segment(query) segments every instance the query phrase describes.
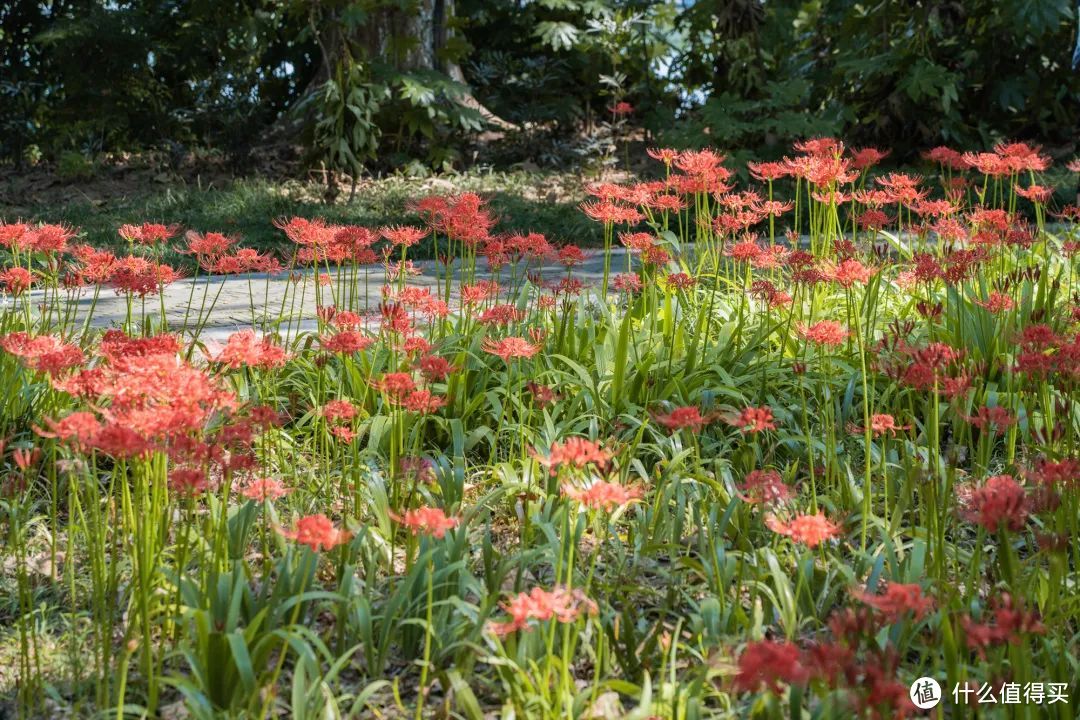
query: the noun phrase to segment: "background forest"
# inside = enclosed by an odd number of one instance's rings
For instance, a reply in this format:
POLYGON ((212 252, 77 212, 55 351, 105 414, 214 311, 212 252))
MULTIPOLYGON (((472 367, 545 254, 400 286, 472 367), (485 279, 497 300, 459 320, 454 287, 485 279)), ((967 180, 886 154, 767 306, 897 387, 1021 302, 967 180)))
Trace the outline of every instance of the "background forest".
POLYGON ((934 144, 984 148, 1000 138, 1037 139, 1052 155, 1068 156, 1076 147, 1080 117, 1080 71, 1072 68, 1078 16, 1072 0, 979 0, 920 2, 832 0, 793 1, 433 0, 242 0, 131 0, 22 0, 0 6, 0 153, 4 163, 19 168, 50 162, 67 177, 91 176, 97 163, 124 153, 154 151, 164 165, 208 159, 245 173, 267 157, 287 160, 290 168, 318 168, 346 178, 389 171, 460 170, 479 162, 501 167, 525 161, 541 167, 620 160, 619 141, 648 140, 679 147, 710 145, 759 157, 777 156, 795 139, 825 134, 892 149, 892 161, 904 162, 934 144))

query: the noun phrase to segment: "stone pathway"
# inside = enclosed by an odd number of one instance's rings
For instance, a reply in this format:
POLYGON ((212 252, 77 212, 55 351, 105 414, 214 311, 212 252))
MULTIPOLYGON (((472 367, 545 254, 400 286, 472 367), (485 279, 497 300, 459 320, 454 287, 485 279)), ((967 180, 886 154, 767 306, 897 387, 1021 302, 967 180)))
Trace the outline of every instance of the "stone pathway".
MULTIPOLYGON (((316 328, 316 296, 313 270, 307 269, 300 280, 290 280, 286 274, 271 276, 257 274, 188 278, 174 282, 165 288, 161 296, 146 297, 145 308, 147 315, 157 319, 163 306, 169 329, 176 332, 187 326, 186 334, 190 335, 202 308, 213 307, 200 334, 200 339, 219 342, 238 330, 261 325, 265 314, 272 321, 280 315, 292 315, 292 323, 283 323, 279 331, 292 336, 316 328), (255 322, 251 316, 254 302, 255 322)), ((100 328, 120 327, 128 314, 126 298, 105 287, 94 304, 92 291, 85 291, 77 301, 77 322, 82 324, 92 309, 91 327, 100 328)), ((376 309, 381 299, 384 271, 380 266, 372 266, 366 291, 363 268, 359 271, 354 307, 376 309)), ((573 276, 587 285, 600 285, 603 275, 603 253, 595 251, 573 270, 573 276)), ((422 273, 408 278, 407 286, 431 288, 436 293, 435 262, 428 260, 413 263, 422 273)), ((545 279, 556 280, 566 275, 566 268, 554 262, 538 267, 532 266, 531 271, 539 271, 545 279)), ((616 248, 611 250, 613 274, 625 271, 627 259, 625 249, 616 248)), ((451 291, 451 309, 459 297, 459 281, 455 278, 451 291)), ((42 290, 31 291, 31 301, 35 306, 41 304, 42 290)), ((133 307, 135 317, 141 316, 144 303, 136 297, 133 307)), ((332 304, 328 288, 322 288, 322 305, 332 304)), ((491 273, 477 271, 476 280, 490 279, 491 273)), ((504 283, 509 276, 509 268, 504 268, 501 274, 504 283)), ((5 298, 4 303, 10 305, 11 299, 5 298)))

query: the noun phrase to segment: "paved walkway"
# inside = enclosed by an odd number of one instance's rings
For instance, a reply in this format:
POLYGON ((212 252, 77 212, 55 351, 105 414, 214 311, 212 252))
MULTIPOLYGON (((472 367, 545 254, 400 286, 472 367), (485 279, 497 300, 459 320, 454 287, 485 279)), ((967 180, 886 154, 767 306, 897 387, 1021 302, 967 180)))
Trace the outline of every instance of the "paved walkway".
MULTIPOLYGON (((194 330, 201 309, 213 307, 199 336, 204 340, 220 341, 237 330, 261 326, 265 318, 273 320, 280 315, 292 315, 292 323, 283 323, 279 330, 284 334, 293 335, 316 328, 316 296, 313 270, 307 269, 300 280, 290 280, 286 274, 271 276, 260 274, 187 278, 168 285, 160 296, 146 297, 145 310, 149 316, 157 318, 163 305, 169 329, 174 332, 186 327, 188 335, 194 330)), ((92 308, 91 326, 99 328, 120 327, 124 322, 128 311, 126 298, 107 288, 101 291, 95 304, 92 292, 87 289, 78 300, 77 321, 82 323, 92 308)), ((353 306, 376 310, 381 300, 384 272, 380 266, 371 266, 368 285, 365 290, 363 267, 359 273, 353 306)), ((600 285, 603 274, 603 253, 595 251, 573 270, 573 276, 587 285, 600 285)), ((435 263, 429 260, 414 263, 422 274, 408 278, 406 285, 429 288, 436 293, 435 263)), ((530 271, 539 270, 545 279, 556 280, 566 275, 566 268, 552 262, 539 267, 531 266, 530 271)), ((625 271, 627 259, 625 249, 616 248, 612 250, 612 274, 625 271)), ((451 308, 460 296, 458 280, 454 280, 451 290, 451 308)), ((142 315, 143 302, 136 298, 132 309, 136 318, 142 315)), ((41 304, 42 290, 31 291, 31 301, 35 306, 41 304)), ((323 305, 333 304, 328 288, 321 289, 323 305)), ((499 275, 505 283, 511 275, 507 266, 499 275)), ((491 278, 491 273, 477 271, 476 280, 491 278)), ((11 303, 10 298, 0 302, 11 303)))

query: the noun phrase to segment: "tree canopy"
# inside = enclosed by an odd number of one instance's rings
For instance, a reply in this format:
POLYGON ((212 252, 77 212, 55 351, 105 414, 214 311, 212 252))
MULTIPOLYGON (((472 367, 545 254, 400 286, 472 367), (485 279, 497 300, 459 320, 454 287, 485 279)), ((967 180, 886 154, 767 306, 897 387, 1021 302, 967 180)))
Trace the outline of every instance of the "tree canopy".
POLYGON ((767 155, 797 137, 837 132, 857 142, 887 146, 900 156, 938 142, 974 147, 1002 137, 1032 139, 1070 151, 1080 126, 1080 71, 1071 67, 1078 18, 1072 0, 863 1, 847 0, 698 2, 681 0, 244 0, 228 4, 208 0, 58 0, 9 3, 0 8, 0 156, 22 164, 72 151, 87 154, 179 146, 215 148, 241 163, 253 145, 285 122, 314 159, 351 172, 368 165, 398 166, 412 160, 438 166, 461 162, 464 147, 499 118, 504 153, 541 161, 569 151, 599 125, 614 121, 613 108, 632 109, 633 123, 674 144, 713 144, 767 155))

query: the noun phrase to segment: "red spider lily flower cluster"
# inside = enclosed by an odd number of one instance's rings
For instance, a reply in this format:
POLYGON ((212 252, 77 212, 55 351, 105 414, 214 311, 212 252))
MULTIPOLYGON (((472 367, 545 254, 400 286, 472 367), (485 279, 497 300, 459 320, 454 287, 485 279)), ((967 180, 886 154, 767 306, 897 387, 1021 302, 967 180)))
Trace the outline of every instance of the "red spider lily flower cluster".
POLYGON ((183 361, 177 356, 178 344, 175 337, 167 335, 144 338, 130 338, 118 331, 108 331, 102 341, 98 352, 104 361, 95 367, 51 380, 57 390, 84 398, 99 411, 101 417, 80 415, 77 423, 50 422, 49 434, 116 457, 134 457, 153 452, 165 452, 176 461, 221 462, 233 468, 243 467, 251 461, 250 445, 252 421, 236 414, 239 404, 235 396, 221 386, 217 379, 183 361), (233 418, 217 430, 218 436, 199 439, 211 432, 210 419, 222 416, 233 418), (227 445, 239 443, 230 453, 227 445))
POLYGON ((669 413, 652 412, 652 417, 658 423, 673 432, 685 429, 689 429, 695 432, 699 432, 718 417, 719 413, 708 413, 703 415, 699 407, 695 406, 681 406, 672 409, 669 413))
POLYGON ((77 235, 75 230, 64 225, 56 224, 44 224, 32 225, 27 223, 18 222, 14 223, 0 223, 0 245, 14 252, 23 252, 49 254, 63 253, 68 250, 68 242, 77 235))
POLYGON ((233 369, 248 367, 266 370, 282 367, 289 358, 289 354, 281 347, 273 344, 272 339, 267 336, 259 338, 253 330, 243 330, 231 335, 224 346, 214 357, 213 361, 233 369))
POLYGON ((988 478, 979 488, 964 488, 960 495, 962 514, 968 520, 983 527, 990 532, 996 532, 1000 527, 1013 532, 1021 531, 1026 524, 1030 510, 1029 502, 1024 487, 1011 475, 999 475, 988 478))
POLYGON ((996 646, 1018 642, 1023 634, 1044 634, 1046 629, 1036 614, 1017 605, 1010 594, 1004 592, 999 599, 993 600, 984 623, 969 615, 962 616, 961 621, 967 646, 984 657, 987 649, 996 646))
POLYGON ((824 320, 808 326, 800 324, 797 329, 804 338, 817 345, 828 347, 836 347, 844 344, 850 335, 849 331, 836 321, 824 320))
POLYGON ((51 335, 31 336, 27 333, 19 331, 0 336, 0 347, 6 352, 19 358, 25 366, 35 371, 46 373, 56 378, 85 363, 86 359, 82 349, 76 344, 64 342, 60 339, 51 335))
POLYGON ((935 607, 932 598, 925 596, 919 584, 888 583, 882 593, 855 592, 855 598, 879 612, 888 623, 896 623, 908 617, 919 620, 935 607))
POLYGON ((284 529, 280 531, 283 536, 300 544, 308 546, 314 552, 331 549, 349 541, 352 535, 348 531, 336 528, 328 517, 322 514, 315 514, 300 518, 296 523, 295 529, 291 530, 284 529))
POLYGON ((570 590, 558 586, 549 591, 537 587, 526 593, 520 593, 502 606, 510 618, 501 622, 490 622, 487 626, 488 630, 499 637, 504 637, 520 630, 531 631, 534 622, 544 622, 552 619, 559 623, 573 623, 583 615, 597 614, 598 607, 578 589, 570 590))
POLYGON ((31 287, 34 281, 34 274, 30 271, 20 267, 11 267, 0 272, 0 285, 6 293, 14 297, 18 297, 31 287))
POLYGON ((794 643, 765 640, 749 643, 739 657, 735 686, 739 691, 757 691, 763 687, 775 693, 780 691, 782 683, 792 685, 802 685, 808 682, 812 675, 811 667, 806 664, 803 650, 794 643))
POLYGON ((814 548, 828 540, 838 537, 841 531, 840 526, 830 520, 823 514, 819 512, 815 514, 797 515, 785 521, 774 515, 766 516, 765 523, 770 529, 779 534, 789 537, 795 542, 814 548))
POLYGON ((624 506, 637 499, 642 497, 643 493, 640 487, 622 485, 618 483, 600 480, 596 480, 583 489, 567 483, 562 486, 562 494, 590 509, 609 511, 615 508, 624 506))
POLYGON ((461 519, 446 515, 442 509, 431 507, 423 507, 407 510, 402 516, 391 512, 391 517, 409 530, 414 534, 423 534, 430 535, 438 539, 443 539, 448 531, 458 527, 461 519))
POLYGON ((482 349, 486 352, 501 358, 504 362, 509 363, 511 359, 522 358, 530 358, 534 356, 541 350, 540 346, 521 337, 511 336, 497 340, 492 338, 486 338, 482 344, 482 349))
POLYGON ((771 407, 764 406, 760 407, 748 407, 727 419, 727 423, 744 433, 754 434, 769 430, 777 430, 771 407))
POLYGON ((755 470, 748 473, 739 487, 739 497, 745 502, 752 504, 762 504, 773 506, 788 502, 795 496, 792 488, 784 482, 779 472, 772 469, 766 470, 755 470))
POLYGON ((177 236, 180 226, 151 223, 143 223, 139 225, 125 224, 118 229, 119 236, 129 242, 145 245, 157 245, 177 236))
POLYGON ((255 477, 247 481, 240 489, 240 494, 247 499, 260 502, 270 501, 279 499, 288 494, 289 490, 280 479, 265 477, 255 477))
POLYGON ((549 452, 546 457, 533 449, 533 457, 542 465, 549 468, 552 476, 557 475, 560 468, 568 468, 580 470, 584 469, 591 465, 602 472, 606 469, 612 457, 609 451, 601 447, 599 442, 575 436, 568 438, 561 443, 557 442, 552 444, 549 452))

